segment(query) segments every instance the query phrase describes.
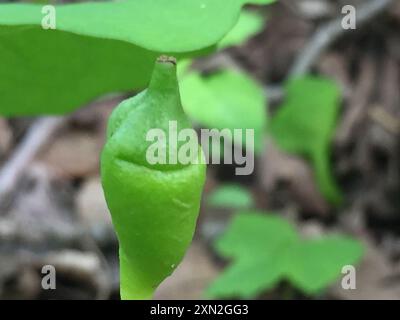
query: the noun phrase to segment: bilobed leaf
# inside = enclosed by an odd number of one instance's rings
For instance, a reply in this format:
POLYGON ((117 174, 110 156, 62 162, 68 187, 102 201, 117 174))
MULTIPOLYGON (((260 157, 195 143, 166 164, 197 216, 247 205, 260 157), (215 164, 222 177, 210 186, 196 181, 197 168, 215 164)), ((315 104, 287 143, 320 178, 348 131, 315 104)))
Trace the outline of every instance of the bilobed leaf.
POLYGON ((362 248, 360 244, 349 238, 336 236, 333 236, 320 239, 305 241, 294 246, 291 251, 292 255, 292 260, 288 260, 287 267, 287 273, 291 282, 301 289, 306 293, 310 295, 316 294, 328 284, 336 281, 341 274, 341 271, 344 265, 352 264, 360 259, 362 254, 362 248))
POLYGON ((239 185, 231 184, 227 184, 218 187, 215 191, 208 196, 207 201, 208 205, 213 207, 224 208, 242 209, 254 207, 254 200, 252 194, 245 188, 239 185))
MULTIPOLYGON (((226 110, 226 117, 223 116, 224 108, 223 104, 216 102, 213 92, 206 83, 206 79, 199 74, 194 72, 187 77, 188 70, 192 62, 190 59, 182 60, 178 63, 178 75, 181 80, 181 92, 186 102, 186 112, 192 115, 192 120, 211 128, 216 127, 223 129, 227 119, 220 120, 220 118, 229 118, 229 114, 232 110, 226 110), (216 114, 218 114, 216 121, 214 121, 216 114)), ((260 31, 264 26, 264 19, 258 14, 254 12, 243 10, 237 23, 233 29, 218 43, 218 49, 224 49, 228 47, 242 44, 246 40, 260 31)), ((243 81, 247 82, 248 86, 259 87, 253 91, 258 91, 253 98, 254 102, 249 105, 261 105, 256 101, 262 95, 262 89, 251 79, 242 74, 243 81)), ((245 117, 237 117, 234 122, 230 123, 228 128, 243 128, 248 121, 245 117)), ((262 128, 260 132, 256 132, 255 148, 258 153, 262 148, 262 140, 264 131, 262 128)), ((234 84, 229 88, 231 82, 225 83, 226 90, 232 90, 231 94, 241 94, 236 91, 238 86, 234 84)), ((260 112, 260 120, 266 122, 266 114, 261 108, 257 108, 260 112)), ((242 97, 247 95, 252 100, 251 91, 241 93, 242 97)), ((249 126, 256 128, 260 121, 255 121, 249 126)), ((221 144, 215 143, 214 147, 220 148, 221 144)), ((257 101, 264 100, 263 105, 267 102, 262 98, 257 101)), ((218 73, 214 76, 219 77, 218 73)), ((265 127, 265 124, 260 125, 265 127)))
MULTIPOLYGON (((111 92, 131 90, 143 88, 148 82, 155 57, 161 54, 172 54, 179 57, 198 55, 200 51, 212 48, 235 24, 241 8, 248 1, 242 0, 225 1, 221 0, 154 0, 148 1, 127 0, 112 2, 96 2, 62 5, 56 6, 56 30, 42 30, 41 23, 43 18, 42 5, 34 4, 0 4, 0 60, 4 64, 0 71, 0 114, 7 116, 47 114, 60 114, 70 112, 101 95, 111 92)), ((268 4, 273 0, 262 0, 258 4, 268 4)))
POLYGON ((184 108, 189 117, 195 122, 208 128, 227 129, 231 130, 233 136, 233 129, 254 129, 254 149, 257 153, 262 149, 267 120, 266 107, 267 102, 261 86, 245 74, 231 70, 224 70, 207 77, 203 77, 198 73, 192 72, 183 77, 180 83, 182 102, 184 108))
POLYGON ((353 265, 358 262, 362 255, 362 245, 349 237, 335 236, 317 239, 305 240, 300 239, 292 225, 280 217, 259 212, 243 212, 237 214, 224 234, 215 242, 215 249, 221 256, 232 259, 231 265, 211 284, 206 293, 208 297, 215 298, 235 297, 252 298, 265 291, 270 289, 280 281, 286 279, 305 293, 311 295, 316 294, 335 281, 340 274, 343 266, 348 265, 353 265))
POLYGON ((252 258, 257 256, 270 255, 270 250, 280 247, 285 244, 294 242, 298 239, 294 228, 284 220, 278 216, 255 211, 243 211, 239 214, 236 214, 230 226, 222 237, 216 241, 215 246, 217 252, 226 257, 237 257, 235 258, 248 257, 252 258))
POLYGON ((326 198, 330 202, 337 205, 341 202, 342 195, 332 175, 329 163, 329 155, 330 145, 336 126, 337 117, 340 105, 340 92, 338 87, 331 81, 323 78, 311 77, 292 79, 286 86, 286 98, 271 121, 271 132, 279 147, 290 153, 294 153, 306 156, 313 164, 318 185, 322 193, 326 198))
POLYGON ((297 236, 292 226, 286 223, 278 217, 255 212, 246 212, 236 215, 229 228, 225 233, 215 244, 215 248, 220 255, 229 258, 234 258, 234 261, 212 284, 207 291, 208 297, 234 297, 239 296, 245 298, 250 298, 264 290, 271 288, 280 278, 282 274, 282 257, 284 256, 280 250, 284 250, 288 244, 296 242, 297 236))
POLYGON ((213 298, 240 297, 246 299, 250 299, 255 297, 265 291, 273 288, 281 278, 281 270, 279 256, 273 253, 269 257, 264 256, 259 259, 241 259, 229 266, 224 271, 212 284, 208 289, 206 293, 208 297, 213 298))

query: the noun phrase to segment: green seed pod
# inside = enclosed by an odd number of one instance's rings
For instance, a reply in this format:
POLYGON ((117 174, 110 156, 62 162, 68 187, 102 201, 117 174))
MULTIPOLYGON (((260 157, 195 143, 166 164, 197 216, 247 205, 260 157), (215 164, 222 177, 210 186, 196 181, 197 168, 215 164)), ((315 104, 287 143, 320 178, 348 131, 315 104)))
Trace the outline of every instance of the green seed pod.
POLYGON ((200 204, 201 195, 205 179, 206 167, 204 163, 202 149, 198 147, 198 164, 182 164, 178 163, 150 164, 146 158, 146 153, 152 142, 146 141, 146 136, 150 129, 156 128, 161 129, 166 133, 168 159, 176 157, 183 142, 170 145, 168 137, 169 121, 176 121, 178 130, 191 128, 191 124, 184 113, 181 104, 176 73, 176 64, 173 58, 160 57, 156 62, 149 88, 136 96, 121 103, 111 115, 107 133, 107 141, 102 153, 101 162, 102 182, 106 200, 111 213, 113 222, 119 241, 121 292, 121 299, 149 299, 162 281, 173 272, 182 259, 193 237, 200 204))

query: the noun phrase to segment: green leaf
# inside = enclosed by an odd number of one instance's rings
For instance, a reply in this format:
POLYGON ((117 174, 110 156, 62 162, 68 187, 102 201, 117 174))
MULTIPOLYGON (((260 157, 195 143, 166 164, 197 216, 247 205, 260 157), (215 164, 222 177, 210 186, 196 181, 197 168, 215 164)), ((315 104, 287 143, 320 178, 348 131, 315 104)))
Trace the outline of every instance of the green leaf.
POLYGON ((228 267, 226 269, 213 283, 207 290, 207 297, 214 298, 240 297, 246 299, 250 299, 255 297, 265 291, 273 288, 279 280, 281 275, 280 267, 280 263, 275 255, 271 254, 268 258, 265 256, 259 260, 255 259, 242 259, 228 267), (264 271, 268 269, 268 273, 264 271))
POLYGON ((271 251, 267 249, 280 247, 287 243, 291 243, 297 241, 297 236, 293 227, 278 216, 270 214, 266 215, 265 213, 252 210, 253 211, 246 211, 236 214, 230 226, 222 237, 216 241, 215 246, 217 252, 226 257, 234 257, 238 258, 242 257, 251 258, 266 255, 270 255, 271 251), (247 249, 252 248, 253 252, 247 249))
POLYGON ((208 205, 219 208, 224 208, 241 209, 254 207, 255 203, 252 194, 245 188, 239 185, 230 184, 226 184, 219 187, 212 193, 208 196, 207 201, 208 205))
POLYGON ((331 81, 323 78, 313 77, 305 77, 289 81, 286 87, 287 97, 271 121, 271 133, 280 148, 288 152, 306 156, 313 164, 318 185, 323 195, 333 204, 337 205, 341 203, 342 199, 342 195, 332 175, 329 163, 329 157, 330 145, 336 126, 337 116, 339 111, 340 101, 340 92, 338 87, 331 81))
POLYGON ((259 14, 251 11, 243 11, 240 16, 238 21, 234 28, 220 41, 218 45, 219 49, 223 49, 232 46, 239 45, 245 42, 250 38, 254 36, 262 30, 264 26, 264 21, 263 17, 259 14))
POLYGON ((186 112, 191 119, 199 124, 209 128, 226 129, 233 131, 235 129, 254 129, 255 140, 254 149, 257 152, 261 152, 263 145, 263 140, 266 128, 267 117, 266 110, 266 99, 261 86, 245 74, 230 70, 224 70, 207 77, 203 77, 198 73, 194 72, 190 73, 183 78, 180 83, 181 93, 183 106, 186 112))
POLYGON ((155 60, 158 54, 143 49, 125 42, 79 36, 75 34, 53 30, 44 32, 36 28, 15 27, 2 34, 0 29, 0 60, 5 64, 0 69, 0 114, 7 116, 12 116, 46 114, 61 114, 73 111, 100 96, 109 92, 127 91, 132 89, 146 86, 155 60))
POLYGON ((316 294, 328 284, 336 281, 341 273, 342 267, 360 259, 362 254, 362 248, 360 244, 349 238, 336 236, 333 236, 321 239, 305 241, 294 246, 292 250, 291 259, 287 264, 288 271, 286 271, 291 282, 308 294, 312 295, 316 294), (317 260, 318 264, 315 263, 317 260))
MULTIPOLYGON (((235 24, 245 0, 233 0, 228 2, 221 0, 177 0, 173 1, 161 0, 143 1, 132 0, 114 2, 96 2, 62 5, 56 6, 56 30, 43 30, 40 23, 45 15, 41 13, 42 5, 32 4, 0 4, 0 60, 4 64, 0 71, 0 114, 7 116, 68 113, 106 93, 140 89, 148 83, 152 66, 156 57, 162 53, 174 55, 178 57, 199 55, 212 48, 235 24)), ((258 4, 269 4, 272 0, 257 1, 258 4)))
MULTIPOLYGON (((57 30, 87 36, 125 41, 155 52, 187 52, 197 50, 214 45, 234 26, 237 20, 242 6, 247 3, 266 4, 272 3, 273 0, 250 1, 246 0, 232 0, 228 1, 218 0, 176 0, 172 1, 166 0, 153 0, 149 1, 133 0, 126 1, 92 2, 56 6, 57 18, 57 30)), ((41 11, 43 5, 27 4, 2 4, 0 12, 0 25, 16 26, 21 25, 40 26, 44 15, 41 11)))
POLYGON ((362 255, 362 245, 356 241, 346 237, 335 236, 312 240, 304 240, 300 239, 292 225, 280 217, 259 212, 243 212, 236 215, 231 224, 222 237, 215 242, 215 249, 221 256, 232 259, 231 265, 211 284, 206 293, 208 297, 215 298, 235 297, 252 298, 263 292, 272 288, 280 281, 286 279, 290 281, 297 287, 310 295, 314 295, 335 281, 339 275, 343 266, 357 263, 362 255))
POLYGON ((297 241, 297 236, 293 227, 278 217, 251 211, 236 215, 227 231, 215 244, 215 248, 220 255, 229 258, 235 258, 234 263, 224 271, 207 290, 207 296, 212 297, 234 297, 239 296, 245 298, 250 298, 255 296, 263 290, 271 288, 279 279, 281 275, 281 268, 280 255, 277 250, 285 247, 289 244, 297 241))
MULTIPOLYGON (((245 10, 241 12, 239 19, 233 29, 229 31, 227 35, 218 43, 218 49, 224 49, 233 46, 240 45, 250 38, 258 33, 263 29, 265 22, 263 17, 259 14, 253 11, 245 10)), ((191 59, 188 59, 179 61, 178 66, 178 77, 181 78, 193 62, 191 59)))

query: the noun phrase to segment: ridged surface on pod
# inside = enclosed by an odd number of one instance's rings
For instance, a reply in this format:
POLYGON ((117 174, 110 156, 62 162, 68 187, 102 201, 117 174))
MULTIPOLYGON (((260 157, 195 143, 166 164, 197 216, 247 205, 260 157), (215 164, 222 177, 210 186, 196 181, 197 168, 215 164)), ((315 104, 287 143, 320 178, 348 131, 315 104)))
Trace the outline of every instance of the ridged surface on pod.
MULTIPOLYGON (((132 98, 121 103, 111 115, 107 133, 107 141, 102 153, 101 162, 102 182, 106 200, 111 213, 113 222, 119 241, 121 292, 121 299, 150 299, 160 283, 173 272, 182 259, 191 242, 194 232, 199 209, 202 191, 205 179, 206 165, 201 163, 203 155, 200 147, 198 154, 198 164, 171 163, 150 165, 146 158, 146 153, 152 142, 146 141, 146 136, 150 129, 157 128, 168 134, 170 121, 176 121, 178 130, 191 128, 191 124, 184 113, 181 104, 177 79, 175 62, 171 59, 163 57, 156 62, 152 78, 148 89, 132 98)), ((183 142, 169 145, 167 134, 167 150, 171 150, 169 155, 176 156, 183 142)))

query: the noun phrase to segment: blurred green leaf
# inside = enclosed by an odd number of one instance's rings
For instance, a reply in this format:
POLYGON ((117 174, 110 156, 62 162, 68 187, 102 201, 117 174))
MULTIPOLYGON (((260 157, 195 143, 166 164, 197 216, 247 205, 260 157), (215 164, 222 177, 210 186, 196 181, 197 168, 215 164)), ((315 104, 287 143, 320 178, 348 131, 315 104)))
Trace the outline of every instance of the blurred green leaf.
POLYGON ((252 194, 245 188, 239 185, 231 184, 226 184, 219 187, 207 197, 207 204, 213 207, 224 208, 241 209, 254 207, 255 203, 252 194))
POLYGON ((328 284, 333 283, 338 277, 343 266, 352 264, 360 259, 362 255, 362 246, 351 238, 335 236, 331 236, 325 238, 313 240, 308 240, 297 244, 292 248, 291 253, 287 258, 286 265, 288 277, 292 283, 306 293, 310 295, 316 294, 328 284))
MULTIPOLYGON (((263 28, 265 23, 264 18, 257 13, 249 10, 245 10, 241 12, 239 19, 233 29, 229 31, 227 35, 218 43, 218 49, 224 49, 231 46, 240 45, 253 36, 260 32, 263 28)), ((193 60, 189 59, 179 60, 178 67, 178 77, 181 78, 192 64, 193 60)))
POLYGON ((216 251, 222 256, 233 259, 232 263, 209 287, 206 294, 211 298, 220 298, 233 297, 252 298, 265 291, 271 289, 281 280, 286 279, 290 281, 297 287, 307 294, 314 295, 335 281, 341 273, 342 266, 355 264, 361 258, 363 249, 360 243, 349 238, 337 236, 308 240, 301 240, 298 236, 292 225, 280 217, 259 212, 243 212, 236 215, 225 233, 215 244, 216 251))
POLYGON ((288 223, 276 216, 266 215, 261 213, 245 212, 236 215, 225 233, 215 244, 216 251, 221 255, 227 258, 234 258, 233 262, 212 284, 207 291, 207 296, 211 298, 232 297, 237 297, 250 298, 255 296, 265 290, 272 288, 279 280, 282 275, 282 267, 284 263, 284 258, 283 250, 289 245, 297 241, 297 236, 295 230, 288 223))
MULTIPOLYGON (((60 114, 70 112, 101 95, 111 92, 132 90, 143 88, 148 82, 155 57, 163 53, 178 56, 194 56, 199 54, 199 50, 210 50, 236 24, 242 4, 254 1, 238 0, 225 1, 221 0, 177 0, 173 1, 161 0, 146 1, 128 0, 115 2, 91 2, 56 6, 56 30, 43 30, 40 24, 43 18, 42 5, 34 4, 0 4, 0 60, 4 64, 0 70, 0 114, 7 116, 49 114, 60 114)), ((268 4, 274 0, 255 1, 259 4, 268 4)))
POLYGON ((250 38, 254 36, 258 33, 263 29, 265 23, 264 19, 260 14, 250 11, 242 11, 238 21, 234 28, 219 42, 218 47, 219 49, 223 49, 231 46, 240 45, 245 42, 250 38))
POLYGON ((280 148, 290 153, 294 153, 306 156, 312 163, 314 167, 317 183, 322 193, 328 201, 336 205, 340 204, 342 200, 342 195, 332 175, 329 163, 330 145, 336 126, 337 117, 340 105, 340 91, 336 84, 329 80, 323 78, 311 77, 292 79, 286 86, 286 98, 284 102, 271 120, 271 133, 280 148))
POLYGON ((220 130, 227 128, 232 131, 235 129, 254 129, 255 141, 254 150, 259 153, 262 149, 267 120, 266 106, 267 102, 262 87, 248 76, 245 74, 230 70, 224 70, 207 77, 202 77, 199 73, 193 72, 188 74, 180 80, 180 85, 183 107, 190 118, 201 125, 210 128, 216 128, 220 130))

